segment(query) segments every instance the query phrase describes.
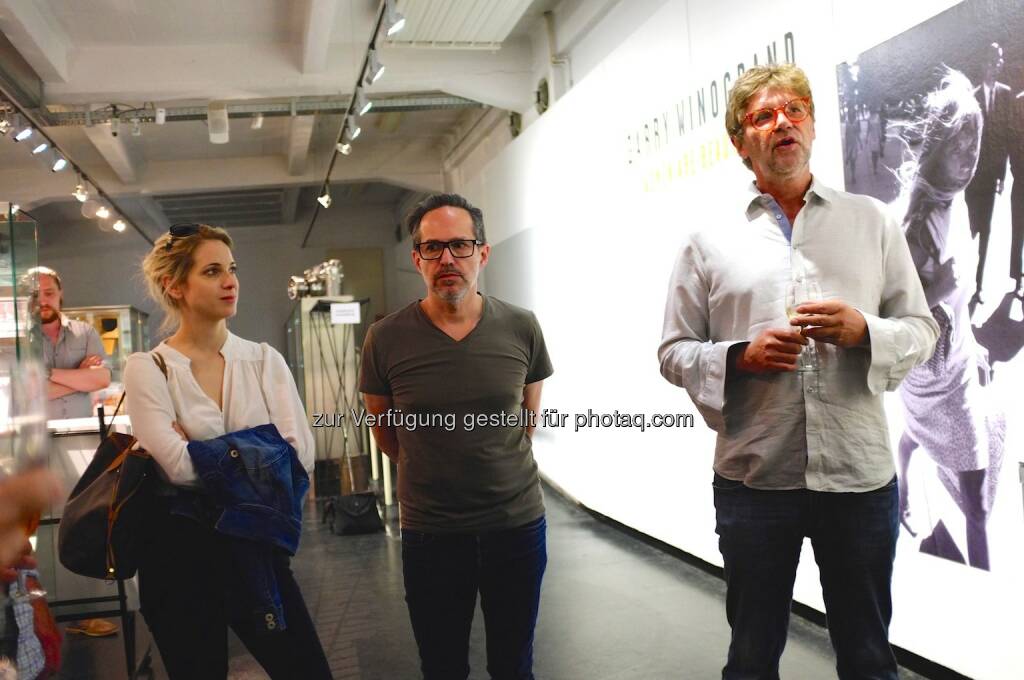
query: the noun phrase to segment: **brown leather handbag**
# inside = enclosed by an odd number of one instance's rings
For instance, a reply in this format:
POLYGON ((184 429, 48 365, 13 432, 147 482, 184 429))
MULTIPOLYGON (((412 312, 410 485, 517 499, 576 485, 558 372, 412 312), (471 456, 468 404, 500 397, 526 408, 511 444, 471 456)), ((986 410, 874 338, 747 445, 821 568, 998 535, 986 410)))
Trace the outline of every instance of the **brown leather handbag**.
MULTIPOLYGON (((130 578, 135 575, 149 536, 146 524, 151 513, 157 481, 156 466, 148 453, 137 446, 134 436, 110 431, 97 449, 92 460, 70 494, 59 525, 58 550, 60 562, 72 572, 89 577, 109 580, 130 578)), ((154 352, 153 357, 166 379, 167 369, 162 357, 154 352)), ((123 394, 113 415, 116 416, 124 400, 123 394)))

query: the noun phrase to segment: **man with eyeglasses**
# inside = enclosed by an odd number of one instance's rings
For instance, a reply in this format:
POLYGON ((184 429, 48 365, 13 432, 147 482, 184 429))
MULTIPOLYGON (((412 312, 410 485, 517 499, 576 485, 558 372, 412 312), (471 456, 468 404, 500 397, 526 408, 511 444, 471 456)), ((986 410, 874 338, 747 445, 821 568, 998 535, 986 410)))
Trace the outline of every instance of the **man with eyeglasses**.
POLYGON ((542 381, 553 373, 540 327, 533 313, 478 292, 479 275, 490 257, 481 211, 456 194, 437 194, 424 199, 406 221, 413 241, 412 261, 425 282, 426 296, 370 326, 363 346, 360 385, 367 410, 377 418, 372 430, 379 447, 397 463, 406 598, 425 680, 468 678, 469 635, 478 592, 487 632, 487 667, 492 678, 532 680, 533 638, 546 559, 544 505, 531 446, 533 415, 539 411, 542 381))
POLYGON ((803 540, 809 537, 819 567, 829 630, 841 679, 896 680, 898 668, 887 637, 891 611, 891 575, 899 524, 897 483, 882 399, 883 392, 895 389, 909 370, 930 356, 938 334, 900 226, 876 200, 831 189, 810 172, 809 161, 815 135, 813 98, 805 74, 793 65, 769 65, 746 70, 730 91, 725 124, 736 151, 756 177, 716 225, 690 233, 678 257, 669 290, 659 356, 663 377, 686 390, 709 426, 717 431, 713 485, 716 519, 727 587, 726 612, 733 634, 722 677, 728 680, 776 678, 786 638, 795 577, 803 540), (786 300, 790 281, 813 279, 820 285, 822 301, 786 300), (798 356, 813 338, 819 362, 798 373, 798 356))

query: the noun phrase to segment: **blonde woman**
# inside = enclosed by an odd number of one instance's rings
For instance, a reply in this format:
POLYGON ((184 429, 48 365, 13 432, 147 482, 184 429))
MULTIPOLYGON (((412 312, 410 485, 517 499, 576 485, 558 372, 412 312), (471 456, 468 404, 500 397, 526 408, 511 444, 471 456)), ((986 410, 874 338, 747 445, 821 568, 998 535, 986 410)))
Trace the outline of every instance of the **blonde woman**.
MULTIPOLYGON (((953 219, 953 203, 975 176, 980 152, 984 119, 971 83, 961 72, 950 69, 944 73, 939 87, 927 96, 925 115, 903 133, 922 136, 921 150, 905 162, 900 172, 909 198, 902 226, 929 305, 940 332, 936 348, 929 361, 910 370, 900 388, 906 425, 899 446, 901 521, 913 536, 908 475, 911 456, 921 446, 934 461, 939 478, 966 519, 966 534, 958 543, 966 543, 966 562, 974 568, 991 569, 987 526, 1004 452, 1005 416, 984 389, 991 375, 986 349, 977 342, 970 320, 970 285, 963 274, 974 267, 967 227, 953 219)), ((941 519, 921 542, 921 551, 964 562, 964 556, 944 538, 950 530, 941 519)))
MULTIPOLYGON (((327 661, 284 551, 276 549, 258 576, 277 584, 266 615, 258 598, 243 586, 258 568, 237 554, 238 539, 216 531, 201 511, 209 509, 208 492, 199 481, 188 445, 271 423, 297 454, 297 481, 309 485, 305 474, 313 467, 314 443, 294 382, 281 354, 266 344, 247 341, 230 333, 226 321, 236 314, 240 286, 230 238, 224 230, 200 224, 176 225, 158 240, 141 265, 151 297, 166 311, 166 325, 177 329, 151 353, 137 353, 128 358, 125 371, 127 402, 135 436, 156 462, 164 482, 159 493, 151 544, 140 568, 140 606, 172 680, 223 679, 227 676, 227 630, 229 625, 272 678, 331 678, 327 661)), ((261 525, 253 530, 265 534, 277 529, 261 525)), ((299 485, 296 508, 306 488, 299 485)))

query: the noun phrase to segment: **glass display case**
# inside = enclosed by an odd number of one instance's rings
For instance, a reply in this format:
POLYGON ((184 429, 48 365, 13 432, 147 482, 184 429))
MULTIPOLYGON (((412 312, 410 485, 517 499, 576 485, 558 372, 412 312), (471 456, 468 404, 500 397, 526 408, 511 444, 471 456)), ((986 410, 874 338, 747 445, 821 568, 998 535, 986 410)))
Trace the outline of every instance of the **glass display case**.
POLYGON ((296 301, 286 326, 287 346, 287 361, 311 423, 316 444, 316 459, 313 484, 314 497, 320 498, 362 490, 383 476, 385 505, 392 505, 391 469, 380 470, 380 454, 376 450, 364 421, 357 425, 354 416, 364 409, 358 389, 359 354, 368 324, 365 320, 368 300, 356 300, 352 295, 303 297, 296 301), (332 303, 360 303, 362 323, 332 320, 332 303))
POLYGON ((10 204, 0 203, 3 214, 3 224, 0 230, 0 441, 0 469, 9 473, 24 461, 17 460, 28 452, 38 456, 41 442, 29 442, 27 437, 37 439, 45 434, 45 411, 36 413, 28 412, 46 408, 41 384, 36 384, 34 389, 27 390, 21 378, 30 377, 41 383, 42 337, 37 324, 32 321, 31 299, 32 285, 27 272, 37 265, 36 224, 13 209, 10 204), (29 375, 34 370, 38 375, 29 375))
POLYGON ((95 395, 94 403, 102 402, 108 415, 115 408, 123 390, 122 372, 127 357, 134 352, 149 351, 148 314, 130 305, 64 308, 63 313, 70 318, 88 323, 96 329, 106 352, 110 357, 111 383, 109 387, 95 395))
POLYGON ((23 356, 41 359, 42 355, 41 337, 33 329, 30 317, 30 306, 31 285, 25 274, 38 264, 37 257, 36 224, 21 214, 13 212, 10 204, 0 202, 0 207, 3 211, 3 227, 0 231, 0 352, 3 356, 17 359, 23 356))
MULTIPOLYGON (((67 490, 75 486, 100 440, 99 422, 95 417, 46 421, 46 378, 43 366, 43 335, 34 310, 32 296, 36 283, 28 271, 37 265, 36 223, 0 202, 4 214, 0 234, 0 473, 9 474, 30 465, 45 464, 67 490)), ((139 602, 134 582, 107 582, 75 575, 60 565, 57 552, 58 527, 64 504, 62 499, 43 512, 33 540, 41 583, 46 592, 45 597, 58 622, 95 616, 119 616, 127 668, 135 668, 136 659, 148 660, 149 640, 134 614, 139 602)), ((126 354, 147 348, 146 314, 129 307, 106 307, 65 310, 70 316, 95 324, 112 359, 112 374, 119 383, 126 354)), ((11 617, 0 616, 0 653, 9 649, 18 632, 10 625, 11 617)), ((120 416, 110 426, 119 431, 130 432, 128 417, 120 416)))

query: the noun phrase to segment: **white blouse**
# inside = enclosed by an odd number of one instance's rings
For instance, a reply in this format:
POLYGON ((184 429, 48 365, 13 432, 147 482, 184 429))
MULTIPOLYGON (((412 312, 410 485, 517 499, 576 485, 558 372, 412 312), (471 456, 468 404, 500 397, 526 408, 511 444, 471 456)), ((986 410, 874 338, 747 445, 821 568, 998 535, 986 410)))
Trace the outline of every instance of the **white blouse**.
POLYGON ((131 420, 133 433, 141 445, 155 460, 170 483, 183 486, 198 486, 198 479, 185 443, 171 425, 176 420, 192 440, 212 439, 228 433, 272 422, 284 438, 295 448, 299 460, 308 472, 312 472, 315 455, 315 443, 291 373, 280 353, 265 343, 247 341, 230 333, 220 352, 225 360, 222 398, 223 412, 202 389, 193 375, 188 357, 163 342, 155 349, 165 360, 168 371, 166 380, 150 353, 134 353, 127 360, 124 372, 127 411, 131 420))

